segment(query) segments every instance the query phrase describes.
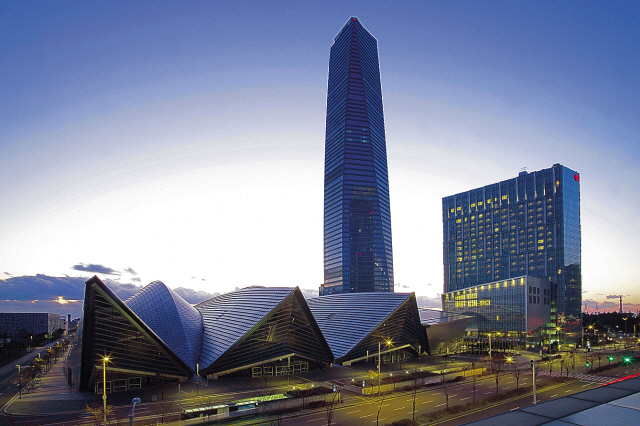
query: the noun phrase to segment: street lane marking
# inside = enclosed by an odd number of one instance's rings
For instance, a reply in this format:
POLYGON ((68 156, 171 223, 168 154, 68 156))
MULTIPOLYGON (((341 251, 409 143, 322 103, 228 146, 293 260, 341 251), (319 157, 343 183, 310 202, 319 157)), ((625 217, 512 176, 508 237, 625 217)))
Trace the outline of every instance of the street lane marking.
POLYGON ((512 409, 509 411, 513 411, 518 409, 520 407, 516 407, 512 409))
POLYGON ((360 410, 355 410, 357 411, 353 411, 345 413, 346 414, 351 414, 356 413, 362 411, 360 410))
POLYGON ((382 406, 383 407, 391 405, 389 404, 385 404, 380 406, 382 406))
POLYGON ((571 392, 571 390, 567 390, 567 391, 564 392, 566 393, 571 392))
POLYGON ((550 398, 552 398, 558 395, 559 394, 553 394, 555 395, 551 395, 550 398))
POLYGON ((465 399, 470 399, 470 397, 468 397, 460 399, 460 401, 467 400, 465 399))
POLYGON ((375 415, 375 413, 372 413, 372 414, 361 416, 359 417, 362 418, 369 417, 375 415))
POLYGON ((445 405, 445 403, 443 403, 441 404, 434 406, 437 407, 445 405))
POLYGON ((483 394, 489 394, 494 392, 491 391, 490 392, 486 392, 483 394))
POLYGON ((586 384, 581 387, 584 387, 589 386, 589 384, 586 384))
POLYGON ((401 410, 401 409, 405 409, 407 407, 402 407, 394 409, 394 411, 401 410))
MULTIPOLYGON (((380 422, 384 420, 386 420, 386 418, 382 419, 379 419, 380 422)), ((374 422, 377 422, 377 420, 373 421, 372 420, 372 424, 374 422)))
POLYGON ((421 404, 424 404, 433 402, 433 400, 429 400, 429 401, 422 402, 421 404))
POLYGON ((450 398, 455 397, 458 395, 449 395, 449 397, 452 397, 450 398))
POLYGON ((317 418, 315 419, 307 420, 307 422, 310 422, 319 420, 323 420, 323 418, 317 418))
POLYGON ((512 388, 510 387, 505 387, 507 388, 503 388, 503 390, 507 390, 512 388))

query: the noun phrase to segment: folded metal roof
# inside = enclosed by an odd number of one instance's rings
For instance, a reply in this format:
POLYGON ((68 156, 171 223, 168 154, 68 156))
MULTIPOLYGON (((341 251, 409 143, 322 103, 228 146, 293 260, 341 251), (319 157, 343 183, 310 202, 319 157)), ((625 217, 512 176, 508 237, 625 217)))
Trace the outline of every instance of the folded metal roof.
MULTIPOLYGON (((122 351, 127 351, 125 343, 118 334, 122 330, 123 324, 128 324, 130 328, 137 330, 139 337, 158 349, 157 355, 160 360, 165 359, 175 367, 176 371, 182 373, 186 378, 193 374, 188 365, 169 347, 165 341, 130 308, 107 286, 95 275, 86 282, 83 312, 81 340, 82 344, 79 376, 80 382, 80 389, 87 389, 95 368, 101 362, 101 356, 115 354, 114 364, 128 364, 127 358, 122 351), (96 308, 96 299, 101 299, 112 308, 109 313, 103 312, 105 308, 96 308), (100 320, 98 313, 111 315, 111 318, 107 324, 95 323, 100 320), (103 342, 95 343, 98 336, 91 331, 96 327, 102 330, 101 337, 103 342), (98 350, 92 349, 95 345, 98 350), (104 340, 108 336, 109 340, 104 340)), ((139 360, 140 356, 130 356, 136 364, 139 360)), ((136 366, 128 369, 137 369, 136 366)))
POLYGON ((419 308, 420 321, 424 325, 432 325, 439 324, 451 321, 466 320, 472 318, 469 316, 446 312, 434 309, 424 308, 419 308))
MULTIPOLYGON (((352 293, 334 294, 306 300, 338 363, 344 360, 350 352, 366 339, 402 306, 406 303, 412 303, 410 309, 415 317, 414 322, 418 320, 417 306, 414 293, 391 293, 374 292, 370 293, 352 293)), ((416 330, 416 343, 422 344, 422 333, 416 330)))
POLYGON ((162 339, 173 352, 177 355, 195 372, 202 343, 203 333, 203 320, 199 312, 189 303, 160 281, 154 281, 129 298, 124 302, 143 322, 153 330, 156 335, 162 339))

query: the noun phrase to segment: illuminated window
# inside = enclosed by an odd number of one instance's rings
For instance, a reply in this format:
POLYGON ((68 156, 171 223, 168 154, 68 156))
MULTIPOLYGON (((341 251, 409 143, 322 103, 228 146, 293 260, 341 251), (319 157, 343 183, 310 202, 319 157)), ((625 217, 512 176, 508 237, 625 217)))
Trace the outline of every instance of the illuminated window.
POLYGON ((503 195, 502 198, 502 200, 505 200, 509 197, 507 195, 503 195))

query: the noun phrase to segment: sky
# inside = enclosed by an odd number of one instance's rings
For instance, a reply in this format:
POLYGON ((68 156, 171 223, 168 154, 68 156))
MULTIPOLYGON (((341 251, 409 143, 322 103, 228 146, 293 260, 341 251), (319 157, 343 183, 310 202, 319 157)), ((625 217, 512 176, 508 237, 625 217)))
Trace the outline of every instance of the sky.
POLYGON ((49 294, 66 288, 52 278, 87 278, 95 274, 117 285, 143 285, 159 279, 169 286, 213 294, 253 285, 318 288, 323 280, 323 189, 324 139, 329 51, 334 36, 353 15, 378 39, 387 143, 396 290, 436 299, 443 289, 441 197, 515 177, 521 170, 536 171, 560 163, 580 173, 583 297, 589 310, 615 309, 622 294, 626 309, 640 309, 639 273, 640 135, 640 3, 620 1, 413 1, 375 2, 207 1, 73 2, 0 2, 0 281, 0 311, 8 309, 11 301, 78 299, 78 293, 49 294), (41 290, 46 277, 50 292, 41 290))

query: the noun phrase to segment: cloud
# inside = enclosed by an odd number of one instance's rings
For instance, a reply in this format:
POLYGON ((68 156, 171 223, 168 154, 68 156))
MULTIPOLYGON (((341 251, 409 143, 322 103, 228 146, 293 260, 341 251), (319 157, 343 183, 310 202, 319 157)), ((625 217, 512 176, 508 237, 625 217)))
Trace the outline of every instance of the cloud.
MULTIPOLYGON (((57 301, 60 296, 65 300, 83 300, 84 296, 86 277, 53 277, 39 274, 35 276, 28 276, 14 277, 3 280, 0 280, 0 296, 3 300, 30 301, 36 300, 41 301, 57 301)), ((142 288, 130 283, 123 283, 109 279, 105 279, 104 281, 120 298, 124 300, 142 288)), ((5 306, 3 302, 3 311, 5 306)))
POLYGON ((96 264, 90 264, 86 265, 81 263, 73 266, 72 269, 81 271, 104 274, 107 275, 118 275, 119 273, 115 270, 111 268, 102 265, 96 264))
POLYGON ((301 289, 301 291, 305 299, 310 299, 314 298, 319 297, 319 290, 315 289, 301 289))
POLYGON ((442 303, 440 298, 438 297, 432 298, 425 296, 416 296, 416 300, 418 305, 418 307, 429 308, 438 308, 438 309, 442 308, 442 303))
POLYGON ((125 267, 124 272, 126 272, 132 275, 136 276, 137 274, 137 272, 131 268, 129 267, 130 268, 126 268, 125 267))
POLYGON ((618 298, 622 297, 622 295, 608 295, 607 294, 606 299, 611 299, 618 298))
POLYGON ((131 281, 137 282, 141 282, 141 279, 137 277, 135 277, 131 279, 133 280, 131 281))
POLYGON ((214 293, 210 293, 203 291, 199 291, 182 287, 177 288, 172 290, 184 299, 189 303, 193 304, 197 304, 216 296, 221 295, 218 292, 214 293))

